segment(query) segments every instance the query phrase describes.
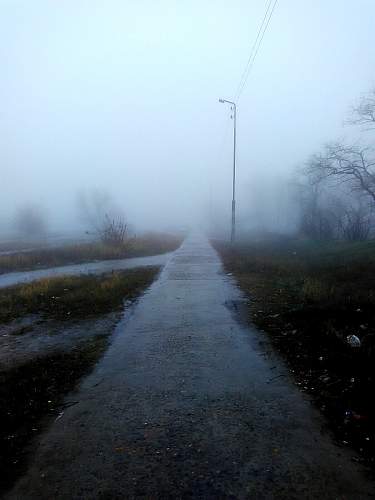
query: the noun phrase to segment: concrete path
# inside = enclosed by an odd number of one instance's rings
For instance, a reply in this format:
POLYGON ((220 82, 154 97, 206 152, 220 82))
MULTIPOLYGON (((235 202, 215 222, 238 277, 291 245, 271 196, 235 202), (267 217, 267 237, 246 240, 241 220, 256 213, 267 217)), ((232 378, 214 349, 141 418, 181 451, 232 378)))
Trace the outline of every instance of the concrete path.
POLYGON ((31 282, 39 279, 65 275, 74 276, 84 274, 101 274, 117 270, 131 269, 138 267, 163 265, 169 260, 171 253, 160 254, 160 255, 111 260, 105 260, 79 264, 67 265, 30 271, 15 272, 0 274, 0 289, 18 284, 31 282))
POLYGON ((135 307, 132 314, 120 324, 111 346, 92 374, 84 382, 78 392, 67 399, 80 402, 67 410, 42 438, 30 468, 8 497, 15 499, 117 499, 132 498, 165 499, 195 498, 204 499, 242 498, 255 499, 359 499, 374 498, 374 487, 364 478, 361 468, 351 461, 347 450, 334 445, 330 436, 322 432, 323 421, 308 401, 291 383, 282 364, 265 356, 258 344, 258 334, 240 323, 227 306, 241 300, 241 295, 229 277, 223 275, 220 260, 206 239, 196 236, 188 239, 167 264, 161 275, 135 307), (286 377, 274 378, 284 372, 286 377))

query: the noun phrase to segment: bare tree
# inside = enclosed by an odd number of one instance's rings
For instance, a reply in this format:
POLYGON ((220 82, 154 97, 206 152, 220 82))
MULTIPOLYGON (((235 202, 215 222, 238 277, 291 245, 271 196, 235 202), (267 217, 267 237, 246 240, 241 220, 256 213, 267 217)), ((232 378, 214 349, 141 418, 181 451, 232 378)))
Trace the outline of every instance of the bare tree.
POLYGON ((106 215, 108 212, 112 212, 113 202, 111 195, 105 189, 96 189, 86 192, 82 191, 78 193, 77 202, 77 206, 79 213, 79 215, 83 222, 89 225, 90 229, 96 232, 100 231, 105 221, 106 215))
POLYGON ((324 192, 322 182, 312 182, 307 178, 305 184, 299 184, 300 194, 300 207, 301 211, 300 228, 300 232, 307 237, 319 240, 325 240, 335 238, 337 223, 334 212, 324 198, 324 192))
POLYGON ((89 230, 87 233, 99 236, 100 240, 107 244, 116 245, 124 243, 130 231, 125 215, 121 207, 116 204, 111 194, 104 189, 97 189, 79 193, 77 199, 77 206, 81 220, 88 224, 89 230))
POLYGON ((31 238, 40 238, 45 237, 47 227, 45 214, 41 207, 31 204, 25 204, 17 209, 15 216, 15 225, 17 230, 24 236, 31 238))
POLYGON ((375 204, 375 159, 370 156, 371 149, 354 146, 347 146, 340 143, 337 143, 326 146, 324 152, 313 156, 308 163, 306 169, 306 173, 313 182, 319 182, 325 179, 331 179, 339 183, 348 185, 352 191, 356 191, 370 197, 371 201, 375 204))
POLYGON ((362 207, 355 207, 350 206, 346 211, 344 219, 342 221, 342 232, 343 236, 346 240, 353 241, 362 241, 367 240, 370 234, 371 226, 371 217, 368 211, 364 211, 362 207))
MULTIPOLYGON (((322 232, 327 234, 331 233, 338 237, 350 240, 363 240, 368 238, 373 231, 373 226, 375 210, 375 153, 373 149, 355 144, 349 145, 342 142, 336 142, 328 145, 319 153, 312 156, 304 168, 305 180, 305 186, 310 186, 310 198, 302 207, 302 227, 309 233, 321 237, 322 232), (312 186, 316 186, 315 197, 312 186)), ((370 92, 362 96, 357 106, 352 109, 351 124, 366 125, 368 129, 375 129, 375 87, 370 92)))
POLYGON ((364 125, 371 129, 375 128, 375 87, 367 94, 362 96, 357 106, 353 107, 352 112, 352 116, 349 121, 351 124, 364 125))
POLYGON ((116 246, 120 246, 124 244, 127 237, 127 225, 125 221, 122 217, 118 216, 117 218, 110 218, 106 213, 102 226, 98 230, 101 241, 107 245, 116 246))

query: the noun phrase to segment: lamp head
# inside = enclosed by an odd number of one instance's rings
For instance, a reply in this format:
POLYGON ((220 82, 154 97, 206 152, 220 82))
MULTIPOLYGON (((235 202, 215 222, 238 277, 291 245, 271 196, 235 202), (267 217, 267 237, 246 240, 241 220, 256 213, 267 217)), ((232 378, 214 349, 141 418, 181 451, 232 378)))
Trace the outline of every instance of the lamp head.
POLYGON ((219 99, 220 104, 221 103, 224 103, 224 100, 223 99, 219 99))

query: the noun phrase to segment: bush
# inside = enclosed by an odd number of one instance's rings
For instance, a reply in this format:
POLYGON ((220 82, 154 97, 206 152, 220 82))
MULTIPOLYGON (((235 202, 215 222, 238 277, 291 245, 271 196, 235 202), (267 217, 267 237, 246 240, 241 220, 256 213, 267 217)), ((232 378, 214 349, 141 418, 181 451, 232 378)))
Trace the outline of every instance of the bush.
POLYGON ((103 225, 99 230, 99 235, 102 242, 107 245, 114 246, 120 246, 124 244, 126 240, 127 236, 127 225, 124 220, 120 216, 116 219, 111 219, 106 213, 103 225))

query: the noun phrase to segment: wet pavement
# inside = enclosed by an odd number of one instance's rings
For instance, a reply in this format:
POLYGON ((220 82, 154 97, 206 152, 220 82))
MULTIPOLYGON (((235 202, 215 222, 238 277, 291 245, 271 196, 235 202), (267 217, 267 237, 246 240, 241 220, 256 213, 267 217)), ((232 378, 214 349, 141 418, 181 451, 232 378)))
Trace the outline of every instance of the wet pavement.
POLYGON ((126 498, 169 499, 189 498, 212 499, 230 498, 269 499, 353 499, 375 498, 373 484, 366 479, 359 464, 353 462, 347 448, 335 446, 330 435, 323 430, 324 422, 305 396, 293 385, 282 362, 264 353, 259 342, 260 334, 240 322, 232 306, 240 304, 243 299, 230 277, 224 275, 218 256, 203 236, 194 235, 188 238, 168 262, 159 278, 118 326, 111 346, 92 374, 86 378, 73 398, 78 404, 70 408, 41 438, 28 472, 7 497, 15 499, 120 499, 126 498))
POLYGON ((165 253, 160 255, 122 259, 97 261, 93 262, 60 266, 56 267, 29 271, 15 272, 0 274, 0 289, 22 283, 28 283, 39 279, 67 275, 72 276, 84 274, 100 274, 107 273, 112 271, 130 269, 138 267, 164 265, 171 256, 171 253, 165 253))

